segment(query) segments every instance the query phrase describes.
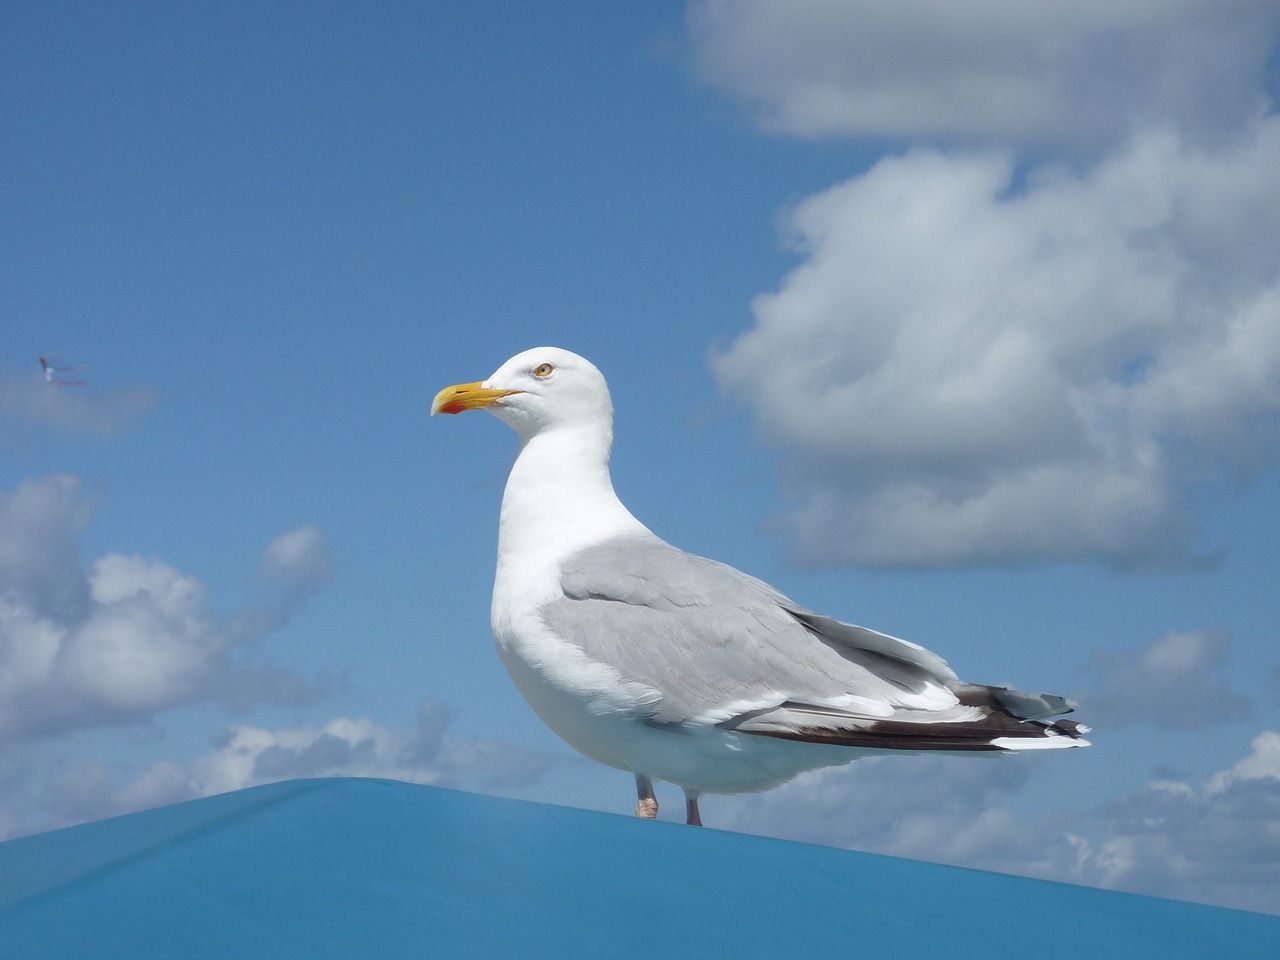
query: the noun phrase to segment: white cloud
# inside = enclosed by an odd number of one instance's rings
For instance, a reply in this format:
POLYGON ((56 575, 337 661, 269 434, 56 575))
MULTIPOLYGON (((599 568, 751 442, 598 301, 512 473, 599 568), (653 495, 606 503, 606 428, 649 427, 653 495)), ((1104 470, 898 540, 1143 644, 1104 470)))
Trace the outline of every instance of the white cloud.
POLYGON ((320 527, 313 525, 305 525, 276 537, 264 551, 259 570, 259 574, 263 579, 293 587, 302 586, 308 589, 331 580, 333 575, 333 559, 332 550, 320 527))
POLYGON ((38 481, 24 480, 11 495, 0 490, 0 597, 11 595, 21 596, 34 615, 54 619, 81 617, 89 602, 88 584, 81 574, 81 560, 73 539, 92 517, 93 501, 79 496, 80 484, 76 478, 66 475, 54 475, 38 481))
POLYGON ((1215 774, 1210 783, 1208 793, 1213 796, 1222 795, 1235 786, 1244 784, 1250 781, 1274 781, 1280 785, 1280 732, 1264 731, 1253 740, 1251 753, 1229 769, 1215 774))
POLYGON ((1251 753, 1228 770, 1218 773, 1202 788, 1176 780, 1155 781, 1140 790, 1109 803, 1096 814, 1106 828, 1102 840, 1075 839, 1081 855, 1076 873, 1080 881, 1120 889, 1280 914, 1280 733, 1265 730, 1254 739, 1251 753))
POLYGON ((231 727, 205 753, 188 762, 159 760, 122 782, 99 762, 75 762, 49 776, 41 809, 55 818, 53 823, 28 822, 16 808, 0 809, 0 838, 7 820, 12 834, 111 816, 287 779, 318 777, 375 777, 457 788, 499 789, 535 781, 553 763, 549 757, 496 742, 457 736, 448 731, 452 719, 444 705, 430 699, 422 701, 413 727, 386 727, 367 718, 336 717, 319 726, 307 724, 270 728, 244 724, 231 727))
POLYGON ((334 551, 319 526, 309 524, 279 535, 264 550, 257 573, 257 583, 263 599, 236 617, 235 632, 247 635, 260 635, 280 628, 291 618, 296 610, 334 578, 334 551))
POLYGON ((192 764, 201 793, 221 792, 282 779, 324 776, 382 777, 418 783, 455 786, 476 785, 495 787, 528 782, 540 774, 548 762, 545 757, 494 742, 457 737, 447 732, 452 719, 446 707, 434 700, 422 700, 413 728, 387 728, 367 718, 335 718, 320 728, 308 725, 270 730, 247 726, 235 727, 217 747, 192 764))
POLYGON ((1079 881, 1080 853, 1071 833, 1079 818, 1062 814, 1027 815, 1019 812, 1018 795, 1033 776, 1039 762, 1079 762, 1079 757, 958 756, 937 754, 870 757, 841 768, 829 768, 805 774, 767 794, 718 799, 716 825, 729 829, 892 856, 1048 879, 1079 881))
POLYGON ((864 759, 846 767, 812 772, 766 794, 719 800, 718 810, 725 828, 866 851, 1280 914, 1280 732, 1265 731, 1254 740, 1250 754, 1200 787, 1169 777, 1157 779, 1094 810, 1073 815, 1025 816, 1017 794, 1035 773, 1037 762, 1089 762, 1083 757, 977 759, 936 755, 864 759))
POLYGON ((1027 872, 1026 860, 1035 848, 1027 831, 1003 803, 1026 784, 1030 767, 1022 758, 927 755, 868 757, 847 766, 809 772, 765 794, 717 799, 715 826, 909 858, 1027 872))
POLYGON ((689 20, 698 68, 707 81, 747 103, 765 129, 805 137, 856 136, 948 138, 968 142, 986 139, 1101 145, 1144 125, 1173 123, 1186 132, 1214 136, 1234 129, 1266 104, 1262 91, 1267 60, 1280 22, 1280 10, 1272 0, 1076 0, 968 0, 899 0, 893 3, 852 3, 830 0, 778 3, 767 0, 701 0, 690 5, 689 20))
POLYGON ((802 261, 773 293, 756 298, 754 325, 712 361, 719 381, 748 407, 766 441, 780 450, 794 506, 783 521, 805 559, 891 565, 1095 559, 1118 565, 1181 565, 1199 560, 1193 497, 1223 472, 1245 474, 1274 459, 1280 446, 1280 266, 1272 255, 1280 228, 1280 116, 1256 122, 1247 138, 1226 148, 1199 150, 1167 130, 1147 131, 1083 172, 1046 164, 1016 183, 1014 163, 1002 153, 950 155, 924 150, 888 157, 864 174, 801 202, 788 222, 802 261))
POLYGON ((1222 631, 1169 632, 1136 651, 1096 651, 1083 669, 1089 677, 1092 691, 1083 702, 1091 723, 1100 728, 1143 722, 1168 727, 1197 727, 1239 719, 1251 715, 1248 699, 1231 688, 1221 671, 1230 648, 1230 636, 1222 631))
MULTIPOLYGON (((246 689, 269 701, 296 698, 306 683, 244 649, 285 622, 296 601, 289 596, 255 606, 226 622, 212 614, 203 582, 159 560, 109 553, 84 569, 73 539, 92 513, 74 478, 59 476, 23 483, 13 495, 0 495, 0 741, 9 742, 76 729, 145 721, 160 710, 213 698, 243 699, 246 689)), ((279 575, 290 574, 287 593, 317 580, 327 548, 317 528, 304 528, 275 541, 264 564, 279 575), (281 543, 305 547, 290 552, 281 543)))

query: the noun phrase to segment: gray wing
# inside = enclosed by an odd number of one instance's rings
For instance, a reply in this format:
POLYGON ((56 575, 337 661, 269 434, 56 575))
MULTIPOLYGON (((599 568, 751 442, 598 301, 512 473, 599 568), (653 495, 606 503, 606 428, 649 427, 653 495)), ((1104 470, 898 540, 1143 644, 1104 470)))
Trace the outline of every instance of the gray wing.
POLYGON ((798 712, 811 717, 884 719, 922 712, 937 720, 968 720, 971 708, 960 706, 947 685, 957 677, 940 657, 914 644, 822 616, 797 605, 771 587, 728 566, 680 550, 654 537, 627 537, 609 541, 577 553, 561 564, 562 595, 541 607, 540 614, 552 632, 581 649, 589 658, 609 665, 627 679, 652 688, 662 699, 646 706, 652 722, 664 724, 727 724, 746 731, 757 717, 770 729, 798 712))

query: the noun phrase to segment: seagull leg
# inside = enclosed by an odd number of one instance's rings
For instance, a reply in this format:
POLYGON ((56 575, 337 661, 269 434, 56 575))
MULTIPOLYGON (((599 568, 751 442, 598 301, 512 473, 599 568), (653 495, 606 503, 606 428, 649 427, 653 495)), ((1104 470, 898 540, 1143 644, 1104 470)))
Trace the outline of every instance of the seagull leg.
POLYGON ((639 817, 652 820, 657 818, 658 804, 655 796, 651 780, 643 774, 635 774, 638 799, 636 814, 639 817))
POLYGON ((686 824, 696 826, 702 826, 698 804, 699 794, 695 791, 685 788, 684 792, 686 800, 686 824))

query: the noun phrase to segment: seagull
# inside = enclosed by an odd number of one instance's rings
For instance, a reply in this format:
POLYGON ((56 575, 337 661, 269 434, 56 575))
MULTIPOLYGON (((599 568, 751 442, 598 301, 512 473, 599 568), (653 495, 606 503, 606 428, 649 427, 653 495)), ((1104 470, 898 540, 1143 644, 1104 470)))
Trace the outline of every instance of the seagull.
POLYGON ((638 817, 656 818, 655 780, 677 784, 685 794, 687 824, 701 825, 699 796, 764 791, 804 772, 886 752, 953 751, 983 754, 1088 746, 1086 726, 1058 718, 1077 706, 1063 697, 963 682, 941 657, 917 644, 813 612, 767 584, 722 563, 683 551, 656 536, 616 496, 610 473, 614 408, 605 378, 591 362, 565 349, 542 347, 517 354, 484 381, 447 386, 434 397, 431 415, 486 409, 517 431, 521 445, 502 498, 490 623, 499 653, 518 690, 542 721, 579 753, 635 776, 638 817))

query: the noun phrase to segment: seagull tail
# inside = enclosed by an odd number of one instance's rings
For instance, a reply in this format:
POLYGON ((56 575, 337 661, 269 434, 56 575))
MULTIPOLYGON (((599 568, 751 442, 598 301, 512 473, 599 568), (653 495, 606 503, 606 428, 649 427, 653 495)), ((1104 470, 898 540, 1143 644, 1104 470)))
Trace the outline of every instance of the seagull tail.
POLYGON ((904 711, 893 718, 879 719, 852 716, 818 706, 786 703, 780 709, 733 726, 744 733, 806 742, 876 750, 973 752, 1014 752, 1026 750, 1071 748, 1091 745, 1084 737, 1091 728, 1067 719, 1048 719, 1075 710, 1075 702, 1052 694, 1029 694, 1007 688, 969 684, 957 681, 950 685, 970 716, 958 720, 954 712, 941 716, 925 711, 904 711))
POLYGON ((990 725, 979 722, 958 722, 931 724, 912 721, 879 720, 838 729, 825 726, 815 727, 756 729, 738 728, 742 733, 819 744, 873 750, 898 750, 910 752, 1017 752, 1028 750, 1086 747, 1091 744, 1083 735, 1090 728, 1068 721, 1058 721, 1051 724, 1040 721, 1012 721, 1007 725, 990 725))

